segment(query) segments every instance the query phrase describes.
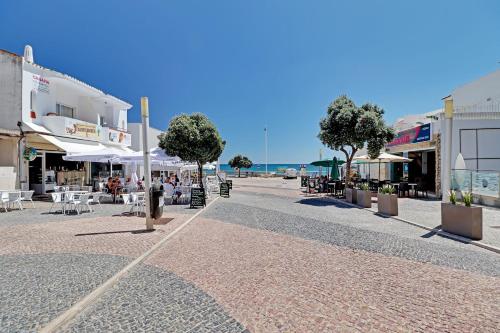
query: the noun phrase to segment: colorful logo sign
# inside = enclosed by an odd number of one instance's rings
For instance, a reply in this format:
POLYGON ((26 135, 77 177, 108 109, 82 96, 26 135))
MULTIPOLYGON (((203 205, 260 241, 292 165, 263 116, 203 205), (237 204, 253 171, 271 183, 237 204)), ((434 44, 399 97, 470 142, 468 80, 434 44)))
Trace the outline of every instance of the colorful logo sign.
POLYGON ((94 124, 81 122, 74 120, 70 118, 66 118, 65 121, 66 122, 65 127, 65 134, 85 138, 90 138, 97 139, 100 135, 100 131, 98 130, 98 126, 94 124))
POLYGON ((109 142, 122 144, 128 146, 132 145, 131 144, 131 136, 130 134, 125 132, 112 129, 109 129, 108 136, 108 138, 109 142))
POLYGON ((25 147, 23 154, 23 158, 28 161, 32 161, 36 158, 37 154, 37 150, 35 148, 31 147, 25 147))
POLYGON ((431 139, 431 124, 429 123, 406 130, 397 133, 394 139, 385 146, 390 147, 407 144, 412 144, 421 142, 430 141, 431 139))

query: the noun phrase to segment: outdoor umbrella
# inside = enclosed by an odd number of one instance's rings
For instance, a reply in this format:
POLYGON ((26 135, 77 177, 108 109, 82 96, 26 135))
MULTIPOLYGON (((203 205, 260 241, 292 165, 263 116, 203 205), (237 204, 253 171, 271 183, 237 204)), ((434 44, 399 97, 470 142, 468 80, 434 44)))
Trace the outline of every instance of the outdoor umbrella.
POLYGON ((339 166, 345 163, 345 161, 338 160, 335 156, 332 160, 328 159, 311 162, 310 164, 315 166, 322 167, 332 168, 336 166, 338 173, 338 166, 339 166))
POLYGON ((93 151, 83 153, 71 154, 63 156, 63 160, 70 161, 83 161, 103 163, 109 163, 110 169, 110 175, 112 175, 112 163, 119 163, 119 157, 123 154, 127 153, 126 151, 119 149, 108 147, 107 147, 93 151))
POLYGON ((334 157, 331 171, 330 178, 334 180, 339 180, 340 176, 338 166, 339 168, 339 162, 336 157, 334 157))
POLYGON ((368 155, 364 155, 358 156, 353 158, 353 160, 358 161, 372 163, 377 163, 378 161, 379 167, 379 182, 380 180, 380 163, 402 162, 411 162, 412 160, 404 157, 387 153, 383 152, 378 157, 374 159, 371 159, 368 155))
MULTIPOLYGON (((150 159, 152 164, 163 164, 164 162, 168 162, 165 164, 174 164, 182 162, 180 158, 176 156, 171 156, 167 155, 163 149, 157 147, 150 150, 150 159)), ((119 158, 120 163, 132 163, 134 162, 139 164, 143 163, 143 151, 136 152, 132 152, 127 154, 122 154, 119 158)))

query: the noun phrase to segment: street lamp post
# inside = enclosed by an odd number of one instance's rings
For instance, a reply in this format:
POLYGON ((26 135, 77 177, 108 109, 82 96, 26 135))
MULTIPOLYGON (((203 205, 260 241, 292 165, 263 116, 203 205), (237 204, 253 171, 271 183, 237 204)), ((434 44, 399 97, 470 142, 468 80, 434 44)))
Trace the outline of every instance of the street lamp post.
POLYGON ((268 132, 267 125, 264 129, 265 135, 265 166, 266 176, 268 173, 268 132))
POLYGON ((148 141, 149 123, 149 114, 148 97, 141 97, 141 107, 142 125, 143 147, 144 170, 145 200, 146 230, 153 230, 154 228, 150 210, 150 197, 151 181, 150 158, 150 154, 148 141))
POLYGON ((451 169, 452 147, 452 142, 453 120, 453 100, 450 98, 445 100, 445 122, 446 134, 444 147, 445 155, 443 168, 444 167, 442 187, 442 198, 443 202, 449 202, 449 192, 451 188, 451 169))

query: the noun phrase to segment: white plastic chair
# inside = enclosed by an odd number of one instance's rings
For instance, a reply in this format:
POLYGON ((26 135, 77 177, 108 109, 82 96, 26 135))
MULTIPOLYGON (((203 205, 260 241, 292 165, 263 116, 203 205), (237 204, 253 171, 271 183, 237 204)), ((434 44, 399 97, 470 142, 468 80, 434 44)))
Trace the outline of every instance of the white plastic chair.
POLYGON ((33 208, 35 208, 35 205, 32 199, 34 192, 35 191, 31 190, 29 191, 21 191, 21 201, 30 201, 32 204, 33 208))
POLYGON ((0 203, 2 204, 2 208, 4 208, 5 212, 9 212, 8 211, 7 207, 8 209, 9 197, 8 192, 0 192, 0 203))
POLYGON ((12 203, 12 205, 17 204, 20 210, 24 210, 23 209, 21 202, 21 192, 15 191, 17 192, 8 192, 9 201, 8 203, 9 207, 12 203))
POLYGON ((51 208, 50 206, 49 213, 50 213, 53 207, 58 204, 61 206, 61 210, 63 214, 65 211, 65 209, 64 204, 62 199, 63 193, 61 192, 53 192, 52 194, 51 192, 52 203, 51 208))
POLYGON ((172 204, 173 203, 174 189, 173 185, 169 183, 167 183, 163 185, 164 189, 164 203, 172 204))
POLYGON ((73 199, 73 203, 78 214, 83 211, 82 208, 87 207, 89 212, 93 212, 93 211, 90 205, 92 201, 92 199, 90 199, 90 194, 83 194, 79 195, 75 195, 73 199))

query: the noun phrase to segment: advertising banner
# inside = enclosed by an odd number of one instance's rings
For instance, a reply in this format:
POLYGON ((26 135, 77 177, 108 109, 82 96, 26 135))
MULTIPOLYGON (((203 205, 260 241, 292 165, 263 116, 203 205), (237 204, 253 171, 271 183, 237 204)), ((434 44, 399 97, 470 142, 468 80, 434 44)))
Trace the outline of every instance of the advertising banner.
POLYGON ((423 142, 431 140, 431 124, 429 123, 396 133, 394 139, 385 146, 390 147, 401 145, 423 142))
POLYGON ((74 119, 69 118, 65 118, 65 134, 67 135, 85 138, 95 139, 99 139, 100 135, 100 128, 95 124, 84 122, 74 119))
POLYGON ((132 145, 131 144, 131 134, 125 132, 112 129, 108 129, 108 138, 109 142, 113 143, 122 144, 128 146, 132 145))

